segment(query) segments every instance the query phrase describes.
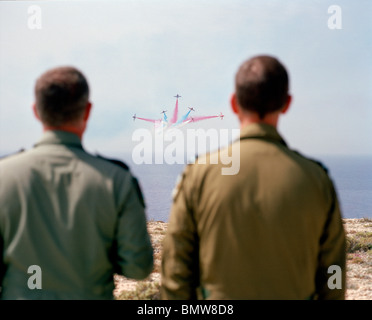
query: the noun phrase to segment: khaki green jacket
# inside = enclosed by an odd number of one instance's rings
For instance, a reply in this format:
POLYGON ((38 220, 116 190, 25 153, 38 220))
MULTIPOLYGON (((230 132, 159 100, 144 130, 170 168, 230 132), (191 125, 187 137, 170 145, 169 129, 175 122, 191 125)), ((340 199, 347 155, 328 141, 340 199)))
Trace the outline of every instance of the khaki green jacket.
POLYGON ((83 150, 80 140, 75 134, 59 131, 47 131, 40 142, 31 150, 0 160, 0 251, 2 255, 0 262, 0 283, 2 287, 1 299, 112 299, 114 286, 113 274, 118 273, 130 278, 143 279, 153 270, 153 252, 147 229, 143 202, 138 184, 124 164, 118 165, 99 157, 92 156, 83 150), (37 285, 36 272, 27 272, 31 265, 39 266, 41 270, 41 288, 30 289, 29 280, 37 285))
POLYGON ((194 164, 186 167, 181 181, 176 188, 170 216, 168 231, 164 242, 162 266, 162 298, 167 299, 192 299, 196 298, 219 299, 343 299, 345 294, 345 235, 338 201, 332 182, 322 166, 289 149, 274 127, 261 124, 252 124, 242 130, 240 140, 232 144, 229 148, 200 159, 194 164), (240 160, 240 171, 235 175, 222 174, 221 168, 230 166, 217 161, 219 156, 226 156, 227 151, 235 160, 240 160), (331 265, 337 265, 342 269, 338 274, 342 284, 341 289, 333 289, 327 282, 336 283, 328 269, 331 265))

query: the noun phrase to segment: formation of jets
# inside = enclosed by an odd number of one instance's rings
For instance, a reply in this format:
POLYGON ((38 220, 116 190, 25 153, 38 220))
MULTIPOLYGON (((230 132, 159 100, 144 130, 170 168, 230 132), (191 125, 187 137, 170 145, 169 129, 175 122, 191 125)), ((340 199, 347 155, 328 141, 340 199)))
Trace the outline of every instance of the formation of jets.
MULTIPOLYGON (((177 118, 178 106, 178 100, 181 96, 178 94, 174 96, 177 100, 175 111, 176 116, 174 121, 173 124, 181 124, 181 123, 185 124, 189 122, 204 120, 209 118, 213 118, 220 117, 221 120, 223 120, 224 114, 223 116, 222 112, 218 115, 217 116, 197 117, 197 120, 194 119, 194 117, 189 116, 190 112, 193 111, 195 112, 195 109, 192 107, 188 107, 189 111, 178 121, 176 122, 177 118)), ((141 118, 137 119, 153 122, 155 123, 164 122, 168 125, 168 119, 166 114, 167 110, 163 110, 160 114, 164 114, 164 118, 162 121, 161 119, 157 120, 141 118)), ((136 114, 135 113, 132 117, 134 122, 137 118, 136 114)))

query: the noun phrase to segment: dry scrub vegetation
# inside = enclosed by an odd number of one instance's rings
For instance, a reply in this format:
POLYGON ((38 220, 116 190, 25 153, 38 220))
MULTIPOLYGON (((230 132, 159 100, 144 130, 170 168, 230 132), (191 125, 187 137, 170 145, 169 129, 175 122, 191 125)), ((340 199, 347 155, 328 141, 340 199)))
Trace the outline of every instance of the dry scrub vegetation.
MULTIPOLYGON (((372 300, 372 219, 365 219, 344 219, 344 224, 347 237, 347 283, 346 300, 372 300)), ((159 289, 161 281, 160 274, 160 267, 162 247, 162 241, 165 235, 168 223, 151 221, 148 224, 148 228, 151 238, 154 250, 154 270, 148 278, 142 281, 129 280, 121 276, 115 275, 115 281, 116 287, 114 291, 114 297, 118 300, 156 300, 160 299, 159 289)))

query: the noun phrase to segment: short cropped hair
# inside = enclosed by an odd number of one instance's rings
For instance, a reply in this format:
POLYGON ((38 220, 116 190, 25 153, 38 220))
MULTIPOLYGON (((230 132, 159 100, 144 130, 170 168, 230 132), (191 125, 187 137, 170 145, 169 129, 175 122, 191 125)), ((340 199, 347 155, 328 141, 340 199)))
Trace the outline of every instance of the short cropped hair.
POLYGON ((80 71, 73 67, 65 66, 67 67, 58 67, 47 71, 37 79, 35 87, 35 105, 42 123, 51 126, 57 127, 69 122, 79 119, 82 115, 87 105, 89 97, 89 88, 87 80, 80 71))
POLYGON ((287 100, 289 87, 289 78, 285 68, 275 57, 261 55, 254 57, 244 62, 239 68, 235 78, 235 90, 238 104, 245 110, 252 111, 257 113, 262 120, 268 112, 270 113, 281 109, 287 100))

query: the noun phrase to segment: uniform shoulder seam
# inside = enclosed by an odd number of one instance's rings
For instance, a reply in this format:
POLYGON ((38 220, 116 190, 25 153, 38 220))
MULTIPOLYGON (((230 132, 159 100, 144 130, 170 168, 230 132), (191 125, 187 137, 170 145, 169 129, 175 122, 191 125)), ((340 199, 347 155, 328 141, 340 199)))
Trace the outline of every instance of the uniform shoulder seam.
POLYGON ((316 159, 305 156, 299 152, 295 150, 292 150, 293 152, 303 158, 316 164, 323 169, 323 170, 328 176, 329 171, 327 167, 320 161, 316 159))
POLYGON ((21 150, 20 148, 20 150, 10 154, 4 155, 0 157, 0 160, 2 160, 13 157, 14 156, 16 156, 25 152, 26 150, 22 148, 21 150))
POLYGON ((126 171, 130 171, 129 166, 127 165, 122 161, 115 159, 107 158, 102 156, 98 154, 95 157, 111 163, 121 168, 126 171))
POLYGON ((141 204, 145 208, 146 206, 142 192, 141 188, 138 181, 136 177, 133 176, 128 165, 127 165, 122 161, 115 159, 107 158, 97 154, 95 157, 111 163, 115 165, 125 171, 129 173, 131 178, 131 182, 133 186, 141 204))

